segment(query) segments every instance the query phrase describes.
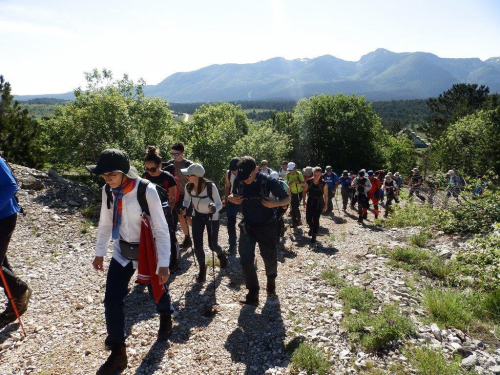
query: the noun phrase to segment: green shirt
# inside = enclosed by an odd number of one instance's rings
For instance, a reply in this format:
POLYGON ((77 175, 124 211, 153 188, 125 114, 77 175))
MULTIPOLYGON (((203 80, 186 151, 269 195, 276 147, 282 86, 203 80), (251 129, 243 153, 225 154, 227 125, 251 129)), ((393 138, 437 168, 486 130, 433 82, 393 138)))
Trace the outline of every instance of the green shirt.
POLYGON ((303 187, 300 183, 305 182, 304 178, 301 172, 297 171, 293 174, 292 175, 289 171, 286 175, 285 179, 290 188, 291 193, 293 194, 297 194, 302 192, 303 191, 303 187), (297 181, 301 182, 298 184, 296 184, 292 182, 297 181))

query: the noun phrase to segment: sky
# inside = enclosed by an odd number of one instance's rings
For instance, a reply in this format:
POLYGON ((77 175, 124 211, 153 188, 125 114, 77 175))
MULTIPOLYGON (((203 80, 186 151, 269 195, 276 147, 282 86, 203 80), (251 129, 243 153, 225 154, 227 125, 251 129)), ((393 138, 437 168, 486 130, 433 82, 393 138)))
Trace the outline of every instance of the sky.
POLYGON ((125 72, 135 81, 142 77, 148 84, 156 84, 175 72, 191 71, 213 64, 236 63, 252 63, 279 56, 289 59, 314 57, 329 54, 345 60, 355 61, 378 48, 384 48, 394 52, 430 52, 442 57, 458 58, 477 57, 483 60, 500 55, 500 0, 255 0, 251 1, 169 0, 103 0, 69 1, 65 0, 23 1, 0 0, 0 74, 11 84, 13 95, 64 93, 85 85, 84 73, 96 69, 110 69, 118 80, 125 72))

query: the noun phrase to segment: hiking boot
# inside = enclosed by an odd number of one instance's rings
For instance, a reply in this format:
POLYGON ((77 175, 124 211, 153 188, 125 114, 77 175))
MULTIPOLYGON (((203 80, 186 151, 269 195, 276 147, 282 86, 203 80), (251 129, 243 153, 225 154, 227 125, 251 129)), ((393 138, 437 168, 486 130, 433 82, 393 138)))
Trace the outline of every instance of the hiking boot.
POLYGON ((272 279, 268 279, 267 281, 266 292, 268 296, 275 295, 276 293, 276 287, 275 280, 274 278, 272 279))
MULTIPOLYGON (((32 289, 28 286, 25 292, 19 296, 13 297, 13 301, 15 305, 20 316, 24 314, 28 307, 28 303, 32 293, 32 289)), ((0 314, 0 325, 4 326, 13 322, 17 319, 14 309, 10 301, 7 304, 5 311, 0 314)))
POLYGON ((172 318, 170 314, 166 315, 160 315, 160 326, 158 332, 157 341, 164 342, 162 341, 167 341, 167 339, 171 336, 173 331, 172 324, 172 318))
POLYGON ((111 348, 111 353, 106 361, 99 369, 96 373, 96 375, 113 375, 121 372, 127 368, 128 361, 127 360, 126 348, 125 344, 121 344, 111 348))
POLYGON ((231 255, 236 254, 237 248, 237 246, 235 245, 230 245, 228 251, 229 254, 231 255))
POLYGON ((223 269, 227 267, 227 258, 226 254, 223 253, 222 255, 218 256, 218 257, 220 264, 220 268, 223 269))
POLYGON ((316 238, 316 234, 313 234, 311 239, 310 242, 312 243, 316 243, 317 242, 316 238))
POLYGON ((310 237, 312 234, 312 229, 309 229, 308 234, 310 237))
POLYGON ((190 247, 192 246, 192 242, 190 236, 185 236, 185 238, 181 245, 179 246, 186 248, 190 247))
POLYGON ((197 284, 198 283, 202 283, 206 281, 206 275, 207 269, 206 267, 202 267, 201 269, 200 267, 200 271, 196 279, 197 284))
POLYGON ((239 303, 241 306, 248 305, 254 306, 258 306, 259 301, 258 296, 251 296, 247 294, 247 295, 245 298, 245 299, 239 301, 239 303))
POLYGON ((365 224, 363 222, 363 219, 361 218, 357 220, 357 223, 361 224, 365 224))

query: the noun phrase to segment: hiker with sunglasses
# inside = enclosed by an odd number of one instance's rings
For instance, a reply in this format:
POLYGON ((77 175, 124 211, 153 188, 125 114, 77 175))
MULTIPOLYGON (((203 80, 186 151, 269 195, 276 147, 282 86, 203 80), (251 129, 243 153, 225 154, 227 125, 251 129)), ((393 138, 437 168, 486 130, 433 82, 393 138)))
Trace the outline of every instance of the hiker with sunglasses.
POLYGON ((148 146, 146 155, 143 160, 145 172, 141 178, 146 179, 163 188, 167 191, 170 209, 169 213, 166 217, 170 233, 171 249, 170 272, 173 273, 178 270, 179 264, 180 252, 178 248, 178 243, 176 239, 174 215, 177 215, 175 208, 177 194, 177 183, 173 175, 168 172, 161 169, 162 165, 162 159, 157 148, 154 146, 148 146))
POLYGON ((218 243, 219 224, 219 212, 222 207, 222 202, 218 190, 214 183, 204 178, 205 170, 202 165, 194 163, 187 168, 180 171, 187 177, 189 182, 185 187, 185 194, 181 213, 185 214, 188 206, 193 205, 192 229, 192 234, 194 246, 194 251, 200 268, 198 277, 195 279, 199 283, 206 281, 206 273, 207 269, 203 244, 203 237, 205 226, 207 230, 208 244, 211 250, 216 252, 219 259, 221 269, 227 267, 227 257, 218 243))
POLYGON ((113 374, 126 368, 127 363, 124 304, 124 299, 128 293, 128 287, 130 280, 137 269, 140 282, 147 284, 150 294, 156 302, 156 309, 160 316, 160 323, 157 337, 158 341, 166 341, 172 333, 172 317, 173 309, 167 283, 169 278, 170 244, 169 229, 165 218, 160 199, 155 186, 138 177, 138 173, 130 164, 128 155, 123 151, 115 149, 108 149, 101 152, 96 165, 86 166, 91 173, 101 176, 106 183, 102 190, 102 202, 97 236, 95 257, 92 263, 95 270, 104 272, 104 258, 107 254, 108 244, 112 240, 113 255, 108 268, 104 301, 107 336, 104 344, 112 351, 107 360, 97 371, 97 375, 113 374), (108 200, 108 188, 112 190, 112 201, 108 200), (146 212, 141 205, 144 200, 147 206, 146 212), (148 216, 142 214, 149 211, 148 216), (143 195, 139 196, 139 190, 143 195))

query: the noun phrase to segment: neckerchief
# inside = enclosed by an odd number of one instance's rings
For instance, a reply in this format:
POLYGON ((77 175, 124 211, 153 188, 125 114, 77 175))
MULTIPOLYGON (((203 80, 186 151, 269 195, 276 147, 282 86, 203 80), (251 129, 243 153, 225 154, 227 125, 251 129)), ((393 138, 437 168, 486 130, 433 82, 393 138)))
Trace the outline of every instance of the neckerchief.
POLYGON ((119 231, 121 223, 122 213, 122 199, 124 195, 125 195, 134 189, 137 179, 127 179, 129 180, 123 183, 117 188, 113 188, 112 190, 114 197, 113 212, 113 216, 112 239, 119 239, 119 231))

